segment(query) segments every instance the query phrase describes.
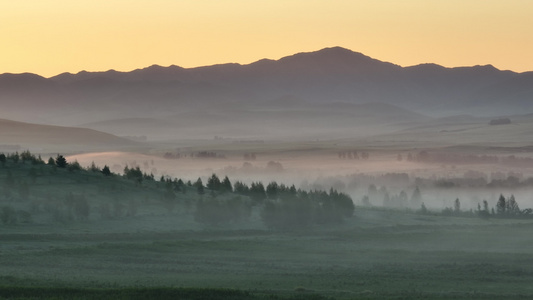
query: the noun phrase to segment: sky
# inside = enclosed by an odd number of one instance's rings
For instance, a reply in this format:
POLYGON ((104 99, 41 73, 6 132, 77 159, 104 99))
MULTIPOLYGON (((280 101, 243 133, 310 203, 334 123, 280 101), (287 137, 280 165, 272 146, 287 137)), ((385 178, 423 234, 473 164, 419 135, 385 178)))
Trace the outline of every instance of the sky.
POLYGON ((405 66, 427 63, 435 63, 448 67, 492 64, 498 68, 520 72, 533 70, 533 1, 527 0, 201 0, 0 0, 0 73, 16 73, 29 72, 48 77, 64 72, 119 70, 127 71, 152 65, 192 67, 232 62, 247 64, 263 58, 277 59, 294 53, 315 51, 327 47, 340 46, 382 60, 405 66))

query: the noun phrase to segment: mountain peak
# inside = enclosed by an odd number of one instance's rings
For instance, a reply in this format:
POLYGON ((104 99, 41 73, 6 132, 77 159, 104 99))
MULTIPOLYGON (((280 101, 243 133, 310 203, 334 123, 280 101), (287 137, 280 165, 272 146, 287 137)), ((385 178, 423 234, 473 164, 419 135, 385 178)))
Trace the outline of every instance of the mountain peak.
POLYGON ((358 52, 353 51, 339 46, 334 47, 329 47, 321 49, 316 51, 306 52, 302 52, 291 55, 282 58, 278 60, 281 61, 293 58, 304 57, 325 57, 346 58, 348 57, 371 58, 358 52))
POLYGON ((5 87, 22 87, 30 85, 42 85, 46 84, 46 79, 39 75, 31 73, 23 73, 17 74, 9 73, 0 74, 0 87, 4 86, 5 87))
POLYGON ((400 66, 378 60, 365 55, 342 47, 337 46, 322 49, 317 51, 299 53, 279 59, 277 64, 284 64, 286 67, 301 70, 306 69, 310 71, 314 68, 323 72, 340 74, 355 73, 365 73, 363 72, 374 73, 389 72, 401 68, 400 66))
POLYGON ((334 53, 338 54, 343 53, 351 53, 349 54, 358 53, 349 49, 338 46, 333 46, 335 47, 328 47, 321 49, 315 52, 321 53, 319 52, 326 53, 334 53))
POLYGON ((499 69, 495 67, 491 64, 486 64, 488 65, 478 65, 474 66, 474 68, 488 71, 500 71, 499 69))

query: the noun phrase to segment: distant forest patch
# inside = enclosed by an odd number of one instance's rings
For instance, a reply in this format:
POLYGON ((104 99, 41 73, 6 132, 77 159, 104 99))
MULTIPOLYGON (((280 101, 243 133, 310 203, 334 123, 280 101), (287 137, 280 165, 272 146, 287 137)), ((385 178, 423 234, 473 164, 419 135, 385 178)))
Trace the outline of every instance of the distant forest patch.
POLYGON ((508 118, 497 118, 499 119, 494 119, 489 122, 489 125, 500 125, 511 124, 511 120, 508 118))

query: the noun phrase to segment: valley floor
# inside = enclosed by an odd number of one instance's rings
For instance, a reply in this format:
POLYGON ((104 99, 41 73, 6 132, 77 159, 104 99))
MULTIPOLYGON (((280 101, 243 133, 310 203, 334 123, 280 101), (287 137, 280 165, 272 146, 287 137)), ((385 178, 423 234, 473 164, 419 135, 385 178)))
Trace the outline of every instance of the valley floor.
POLYGON ((2 226, 0 233, 0 298, 38 298, 37 294, 52 298, 97 298, 102 290, 121 298, 150 297, 200 299, 208 293, 214 293, 213 299, 259 299, 268 295, 284 298, 308 299, 315 294, 336 299, 486 299, 533 298, 533 236, 533 222, 526 220, 511 220, 466 218, 419 215, 400 211, 357 209, 355 216, 343 224, 332 227, 314 227, 304 231, 279 232, 245 228, 194 228, 179 230, 179 224, 188 220, 176 221, 177 215, 158 218, 141 217, 124 221, 88 221, 82 224, 52 225, 23 224, 2 226), (149 229, 124 230, 129 226, 120 222, 154 223, 149 229), (249 295, 227 293, 219 288, 240 290, 249 295), (183 296, 188 290, 193 296, 183 296))

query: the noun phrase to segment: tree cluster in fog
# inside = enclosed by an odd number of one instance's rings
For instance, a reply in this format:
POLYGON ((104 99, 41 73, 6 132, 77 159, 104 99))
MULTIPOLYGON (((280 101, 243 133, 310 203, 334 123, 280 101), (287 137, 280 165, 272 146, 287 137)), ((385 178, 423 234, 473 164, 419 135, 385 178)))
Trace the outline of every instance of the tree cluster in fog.
POLYGON ((350 151, 341 151, 337 153, 339 159, 352 159, 357 160, 361 159, 364 160, 368 160, 370 156, 369 152, 361 152, 359 155, 358 151, 354 150, 350 151))
POLYGON ((496 164, 500 163, 509 166, 526 166, 530 167, 533 166, 533 158, 527 157, 518 157, 514 155, 503 156, 474 154, 464 154, 440 152, 431 152, 423 150, 415 154, 408 153, 407 158, 408 161, 422 162, 427 163, 460 164, 496 164))
POLYGON ((341 223, 344 219, 352 216, 355 208, 352 199, 347 195, 330 189, 329 194, 324 191, 313 191, 309 192, 298 190, 291 189, 279 193, 278 197, 266 199, 261 215, 262 219, 268 227, 276 229, 297 228, 305 228, 310 225, 315 224, 328 224, 341 223))
MULTIPOLYGON (((157 181, 152 174, 144 173, 139 166, 131 167, 126 166, 121 174, 112 173, 107 165, 100 169, 93 161, 87 168, 82 168, 76 161, 70 162, 61 154, 49 158, 47 163, 28 152, 0 155, 1 174, 5 183, 2 187, 4 198, 19 201, 13 205, 4 205, 0 210, 0 220, 5 224, 15 224, 30 221, 33 215, 39 215, 42 223, 42 216, 46 214, 52 222, 62 223, 91 221, 98 217, 105 220, 134 216, 146 209, 146 205, 159 205, 169 213, 187 214, 199 223, 215 226, 227 224, 241 224, 249 221, 253 213, 268 227, 274 229, 302 228, 319 224, 336 224, 352 216, 355 208, 350 196, 332 189, 328 192, 317 190, 307 191, 273 181, 266 185, 259 181, 248 184, 238 181, 232 183, 228 175, 221 179, 214 173, 204 181, 200 178, 194 181, 162 176, 157 181), (80 183, 90 183, 98 188, 98 199, 88 196, 80 183), (50 193, 41 195, 32 192, 34 186, 41 190, 47 181, 50 193), (58 186, 59 182, 70 182, 70 188, 64 191, 58 186), (147 194, 149 198, 125 197, 137 193, 147 194), (24 203, 29 206, 30 210, 18 209, 24 203), (26 171, 30 182, 21 180, 26 171), (49 185, 57 181, 57 185, 49 185)), ((284 167, 279 163, 271 161, 266 166, 275 173, 284 167)))
POLYGON ((489 125, 502 125, 511 124, 511 120, 508 118, 501 118, 497 119, 494 119, 489 122, 489 125))
POLYGON ((423 214, 428 214, 448 216, 476 217, 487 218, 533 218, 533 209, 529 208, 524 209, 520 209, 514 195, 507 198, 500 194, 495 206, 490 209, 487 200, 483 200, 482 203, 477 203, 477 209, 463 210, 461 207, 461 202, 459 198, 455 199, 453 207, 446 207, 441 212, 429 211, 422 202, 419 212, 423 214))

